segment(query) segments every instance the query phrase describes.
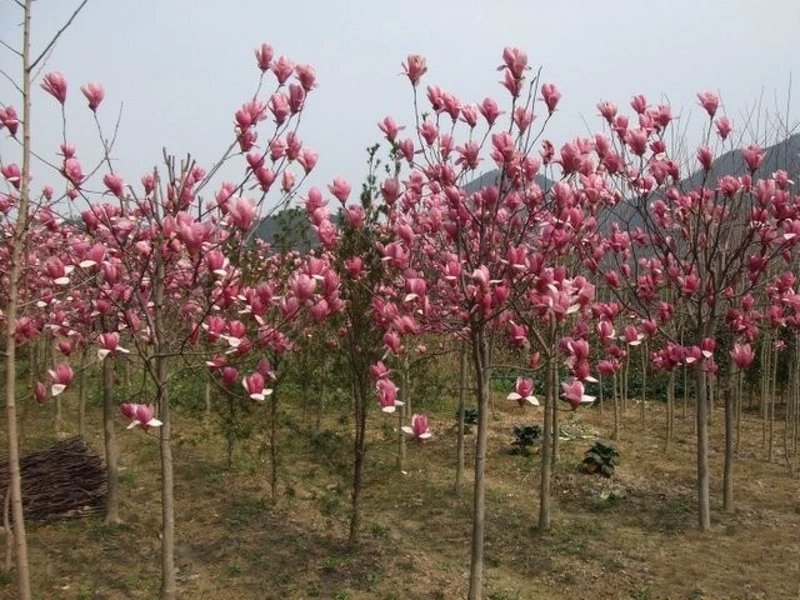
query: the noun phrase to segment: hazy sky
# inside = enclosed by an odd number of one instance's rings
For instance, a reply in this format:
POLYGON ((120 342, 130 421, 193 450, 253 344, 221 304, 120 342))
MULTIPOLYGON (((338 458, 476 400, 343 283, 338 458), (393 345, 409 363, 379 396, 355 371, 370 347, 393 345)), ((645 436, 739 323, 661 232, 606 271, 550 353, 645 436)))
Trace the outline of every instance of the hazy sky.
MULTIPOLYGON (((364 174, 365 148, 381 138, 375 123, 387 114, 406 124, 412 115, 410 84, 401 74, 400 62, 412 51, 426 55, 430 71, 424 80, 454 92, 463 102, 479 101, 489 95, 506 102, 497 70, 504 45, 526 49, 532 65, 543 67, 543 81, 557 84, 563 93, 562 104, 546 135, 558 145, 576 136, 602 128, 594 104, 609 99, 626 108, 632 94, 643 93, 654 102, 668 97, 677 113, 690 117, 696 135, 704 117, 694 95, 699 90, 718 90, 735 126, 743 123, 745 114, 763 98, 764 107, 774 112, 777 101, 793 123, 800 117, 800 89, 790 96, 790 74, 800 87, 800 8, 795 0, 630 0, 538 2, 531 0, 406 0, 386 3, 379 0, 206 1, 196 0, 91 0, 53 52, 45 70, 60 70, 70 81, 67 111, 69 140, 87 165, 99 156, 93 125, 78 86, 91 80, 103 83, 107 97, 99 112, 105 125, 110 128, 122 103, 123 115, 114 156, 127 181, 135 181, 160 158, 162 145, 179 155, 189 152, 208 167, 232 139, 233 112, 253 94, 259 76, 252 51, 262 42, 270 42, 277 53, 316 67, 319 87, 309 98, 300 134, 305 143, 319 152, 321 161, 311 182, 322 187, 337 175, 346 176, 357 189, 364 174)), ((61 124, 57 103, 36 85, 34 100, 36 150, 51 157, 57 149, 61 124)), ((38 0, 34 5, 34 36, 38 50, 78 4, 77 0, 38 0)), ((17 47, 20 42, 19 11, 14 0, 0 0, 0 39, 17 47)), ((11 53, 0 47, 0 68, 16 77, 20 67, 11 53)), ((20 104, 6 79, 0 79, 0 103, 20 104)), ((10 145, 3 141, 0 150, 8 161, 10 145)))

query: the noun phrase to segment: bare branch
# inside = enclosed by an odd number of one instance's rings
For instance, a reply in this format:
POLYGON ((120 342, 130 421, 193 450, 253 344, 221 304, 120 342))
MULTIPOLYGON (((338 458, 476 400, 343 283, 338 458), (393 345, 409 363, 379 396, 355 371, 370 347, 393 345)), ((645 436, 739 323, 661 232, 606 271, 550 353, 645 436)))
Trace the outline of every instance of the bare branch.
POLYGON ((0 45, 1 45, 16 55, 21 58, 22 57, 22 53, 1 39, 0 40, 0 45))
POLYGON ((77 7, 65 24, 60 28, 37 58, 31 62, 28 68, 28 73, 32 72, 36 66, 47 54, 55 44, 59 38, 71 24, 87 3, 89 0, 82 0, 81 4, 77 7))
POLYGON ((4 71, 5 70, 0 69, 0 75, 1 75, 7 79, 18 92, 22 95, 23 91, 22 89, 10 75, 4 71))

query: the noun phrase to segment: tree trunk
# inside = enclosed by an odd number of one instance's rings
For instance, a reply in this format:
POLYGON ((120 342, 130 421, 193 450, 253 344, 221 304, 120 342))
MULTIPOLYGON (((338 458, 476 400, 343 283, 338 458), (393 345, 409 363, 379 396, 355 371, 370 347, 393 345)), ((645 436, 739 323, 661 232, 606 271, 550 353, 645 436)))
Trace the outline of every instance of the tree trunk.
POLYGON ((648 358, 648 345, 646 341, 642 345, 642 384, 640 406, 640 415, 642 423, 644 424, 646 417, 647 382, 648 358))
POLYGON ((708 428, 707 377, 707 372, 703 369, 703 365, 700 361, 696 368, 696 395, 697 463, 698 514, 699 526, 702 531, 710 531, 710 501, 708 455, 708 428))
POLYGON ((553 420, 552 415, 555 410, 555 406, 557 391, 557 367, 554 357, 549 356, 547 361, 546 382, 546 387, 544 403, 543 432, 542 438, 540 492, 540 500, 538 524, 538 531, 544 532, 550 529, 550 487, 552 467, 552 439, 554 433, 552 427, 553 420))
POLYGON ((620 429, 621 425, 619 400, 618 395, 618 372, 615 371, 613 375, 612 386, 612 395, 614 414, 614 427, 612 437, 615 441, 620 439, 620 429))
POLYGON ((778 350, 773 345, 773 354, 771 367, 772 367, 769 379, 769 386, 770 390, 769 399, 769 408, 768 459, 769 463, 773 461, 774 442, 775 408, 777 393, 777 378, 778 350))
POLYGON ((771 344, 771 339, 768 332, 764 338, 762 345, 761 362, 761 394, 760 411, 762 430, 762 448, 765 448, 767 444, 768 398, 770 388, 769 383, 771 344))
MULTIPOLYGON (((354 442, 354 463, 352 497, 352 510, 349 534, 348 545, 351 550, 355 549, 360 542, 361 500, 361 493, 363 485, 363 472, 366 454, 366 424, 368 385, 365 373, 355 372, 354 396, 356 420, 356 430, 354 442)), ((358 372, 358 363, 353 363, 354 369, 358 372)))
POLYGON ((735 455, 735 424, 736 406, 740 402, 739 393, 739 382, 742 376, 742 372, 737 368, 730 378, 731 380, 727 394, 725 396, 724 414, 725 428, 725 447, 723 493, 723 510, 727 512, 733 512, 733 470, 735 455))
POLYGON ((398 398, 401 404, 398 411, 399 415, 399 424, 397 432, 398 453, 397 460, 397 464, 398 470, 402 472, 405 470, 406 450, 406 437, 401 428, 405 424, 407 404, 410 400, 410 394, 408 393, 409 379, 409 366, 408 355, 404 354, 402 360, 403 360, 401 374, 400 388, 398 394, 398 398))
POLYGON ((666 408, 666 436, 665 449, 670 450, 672 440, 674 433, 675 398, 675 374, 674 369, 669 371, 667 391, 666 408))
POLYGON ((270 451, 270 483, 271 497, 273 504, 277 502, 278 492, 279 449, 277 436, 278 404, 278 382, 273 382, 273 391, 270 397, 270 422, 269 429, 270 451))
POLYGON ((482 333, 473 331, 472 346, 478 393, 478 407, 479 417, 475 455, 474 496, 473 521, 471 544, 471 555, 468 600, 478 600, 482 599, 483 577, 483 560, 485 529, 485 473, 486 453, 488 437, 488 415, 490 390, 488 372, 489 349, 486 341, 482 333))
POLYGON ((118 451, 115 436, 115 417, 117 413, 114 401, 113 380, 114 370, 113 357, 106 356, 102 364, 103 400, 104 442, 106 459, 107 479, 107 498, 104 522, 108 524, 117 524, 121 522, 119 515, 119 489, 118 466, 118 451))
POLYGON ((78 431, 80 436, 85 439, 86 437, 86 416, 87 386, 87 377, 88 361, 87 359, 88 349, 84 346, 81 351, 79 378, 78 403, 78 431))
POLYGON ((559 412, 556 406, 558 402, 558 368, 556 365, 553 377, 553 389, 551 417, 552 421, 551 436, 552 449, 550 459, 550 464, 551 472, 555 473, 556 467, 560 459, 559 418, 559 412))
POLYGON ((153 299, 154 345, 156 400, 162 423, 160 430, 160 443, 162 478, 161 486, 162 498, 162 575, 161 595, 162 600, 176 600, 176 576, 174 558, 175 527, 174 518, 174 485, 173 462, 171 447, 171 423, 167 379, 168 373, 163 315, 165 299, 164 283, 166 278, 163 258, 157 253, 156 258, 156 271, 153 283, 153 299))
POLYGON ((457 496, 462 495, 464 484, 465 454, 465 422, 467 369, 468 349, 466 343, 461 342, 459 372, 458 420, 457 441, 457 454, 456 471, 454 491, 457 496))
POLYGON ((17 209, 17 220, 15 225, 7 292, 9 301, 5 308, 6 329, 5 334, 5 390, 8 454, 8 482, 13 520, 14 547, 16 556, 18 596, 20 600, 31 600, 31 592, 26 533, 23 514, 16 407, 16 341, 15 336, 22 257, 28 226, 31 142, 30 65, 30 25, 32 0, 25 0, 24 7, 22 60, 23 64, 23 148, 20 197, 17 209))

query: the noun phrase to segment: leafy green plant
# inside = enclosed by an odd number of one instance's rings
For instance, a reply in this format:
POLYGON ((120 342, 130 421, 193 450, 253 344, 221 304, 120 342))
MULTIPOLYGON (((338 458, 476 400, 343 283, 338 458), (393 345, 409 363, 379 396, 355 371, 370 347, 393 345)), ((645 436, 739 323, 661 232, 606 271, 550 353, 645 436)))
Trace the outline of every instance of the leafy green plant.
POLYGON ((515 425, 512 431, 516 439, 512 443, 512 454, 529 455, 531 447, 535 447, 540 445, 542 436, 541 428, 539 425, 525 426, 515 425))
MULTIPOLYGON (((479 417, 479 413, 477 408, 464 408, 464 434, 472 434, 472 426, 477 425, 479 417)), ((458 421, 460 416, 460 411, 457 410, 455 414, 456 421, 458 421)))
POLYGON ((599 474, 605 477, 609 478, 614 474, 615 466, 619 464, 619 453, 616 447, 610 444, 606 445, 598 441, 585 453, 583 461, 584 469, 587 473, 594 474, 599 474))

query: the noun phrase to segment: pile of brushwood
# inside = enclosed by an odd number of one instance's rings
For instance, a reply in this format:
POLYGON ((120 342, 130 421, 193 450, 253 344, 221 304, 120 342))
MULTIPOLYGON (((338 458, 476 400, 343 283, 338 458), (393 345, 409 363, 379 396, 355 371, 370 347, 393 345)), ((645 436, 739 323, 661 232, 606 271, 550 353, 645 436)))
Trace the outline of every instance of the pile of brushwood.
MULTIPOLYGON (((91 453, 85 441, 79 435, 60 442, 48 448, 26 454, 20 461, 23 507, 26 520, 39 521, 55 518, 75 518, 103 511, 106 498, 106 474, 99 456, 91 453)), ((7 506, 6 497, 8 486, 8 459, 0 462, 0 508, 7 506)))

